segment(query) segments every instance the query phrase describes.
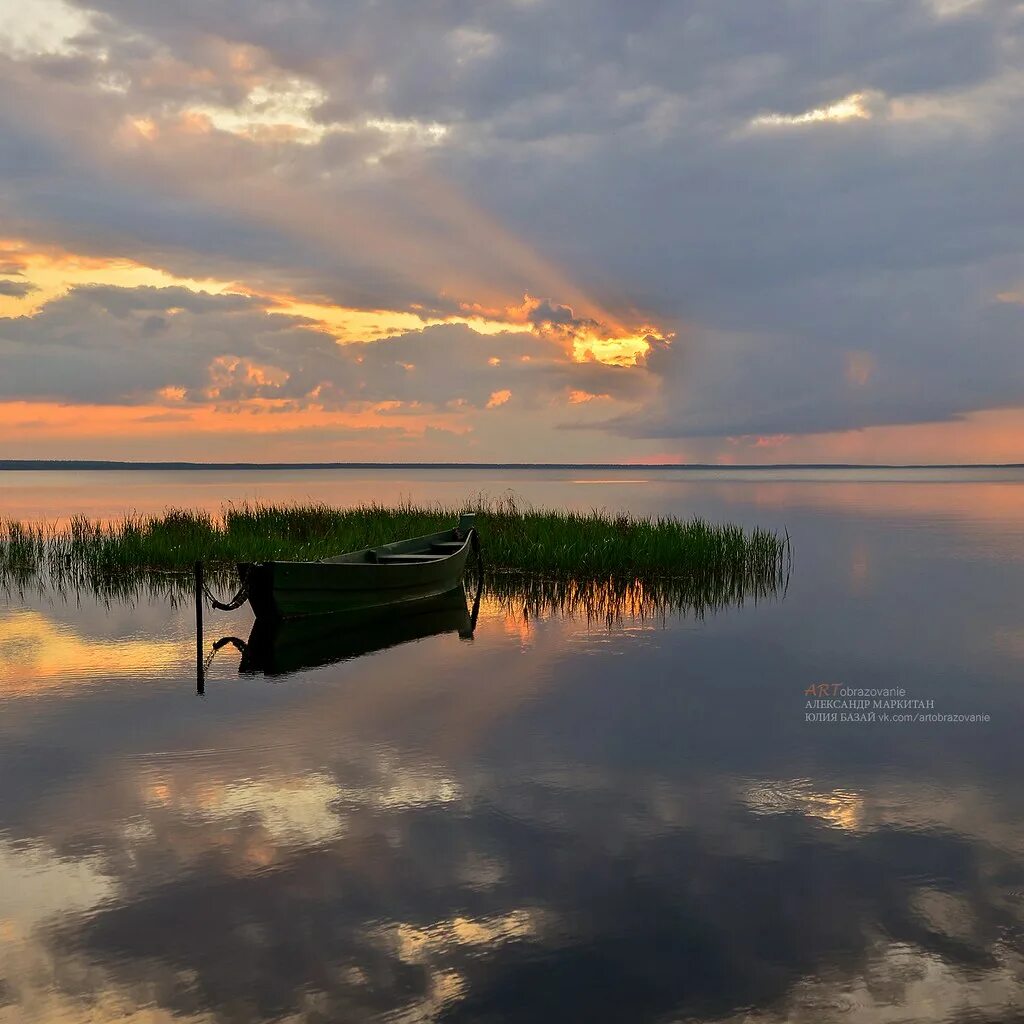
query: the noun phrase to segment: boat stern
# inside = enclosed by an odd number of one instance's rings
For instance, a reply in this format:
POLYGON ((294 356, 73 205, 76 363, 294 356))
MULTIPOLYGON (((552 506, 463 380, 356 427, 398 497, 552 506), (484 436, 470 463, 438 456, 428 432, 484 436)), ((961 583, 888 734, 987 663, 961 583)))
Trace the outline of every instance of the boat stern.
POLYGON ((259 618, 268 619, 280 617, 274 597, 273 580, 273 563, 239 563, 237 567, 242 584, 245 585, 249 602, 255 615, 259 618))

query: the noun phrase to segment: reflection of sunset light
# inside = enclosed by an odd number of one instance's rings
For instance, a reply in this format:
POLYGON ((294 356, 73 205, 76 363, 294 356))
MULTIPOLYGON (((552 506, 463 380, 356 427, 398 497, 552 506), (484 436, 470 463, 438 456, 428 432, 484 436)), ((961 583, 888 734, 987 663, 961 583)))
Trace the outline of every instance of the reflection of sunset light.
POLYGON ((848 831, 858 831, 862 825, 864 817, 864 799, 859 793, 841 789, 815 791, 806 780, 764 782, 750 787, 745 794, 744 800, 753 812, 765 814, 782 814, 795 813, 817 818, 834 827, 848 831))
POLYGON ((145 802, 163 807, 170 806, 172 799, 173 792, 170 785, 166 783, 151 783, 145 787, 144 796, 145 802))
POLYGON ((451 955, 460 948, 470 947, 493 948, 510 941, 539 941, 552 931, 554 918, 550 912, 542 908, 525 908, 483 918, 456 917, 438 921, 428 927, 424 927, 403 922, 382 926, 375 931, 375 939, 393 950, 403 962, 416 964, 428 964, 437 959, 451 955))
POLYGON ((173 642, 135 638, 104 640, 84 637, 71 627, 54 621, 37 611, 25 610, 9 613, 0 619, 0 696, 7 697, 34 695, 48 690, 66 688, 71 671, 76 680, 95 678, 117 678, 161 674, 180 665, 182 658, 182 645, 173 642))

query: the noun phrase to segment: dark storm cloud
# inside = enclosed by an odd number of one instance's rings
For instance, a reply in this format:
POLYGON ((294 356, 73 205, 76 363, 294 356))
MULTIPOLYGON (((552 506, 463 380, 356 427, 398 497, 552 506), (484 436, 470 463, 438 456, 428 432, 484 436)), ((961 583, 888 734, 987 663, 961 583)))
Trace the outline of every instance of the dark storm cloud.
MULTIPOLYGON (((507 239, 491 239, 465 210, 442 213, 415 176, 424 171, 521 237, 591 295, 683 328, 673 349, 650 357, 645 374, 660 382, 657 399, 609 425, 630 437, 669 437, 820 431, 941 419, 1021 402, 1021 306, 994 299, 1024 282, 1024 204, 1015 169, 1024 161, 1024 21, 1009 1, 823 0, 771 5, 735 0, 670 3, 446 3, 417 6, 216 2, 174 4, 96 0, 92 28, 67 55, 25 58, 0 68, 11 85, 2 116, 9 129, 0 200, 43 234, 103 233, 169 262, 190 252, 207 265, 286 278, 295 289, 368 305, 443 307, 486 284, 520 296, 542 272, 510 258, 507 239), (303 117, 329 132, 309 145, 256 142, 218 132, 177 141, 152 155, 107 153, 101 139, 130 114, 159 118, 190 106, 239 106, 257 82, 280 91, 290 82, 311 90, 303 117), (864 117, 799 124, 751 124, 766 113, 796 117, 854 96, 864 117), (65 130, 61 110, 94 109, 90 135, 65 130), (33 88, 45 90, 49 128, 26 114, 33 88), (448 134, 416 149, 408 140, 436 121, 448 134)), ((539 282, 553 302, 549 324, 579 301, 539 282)))

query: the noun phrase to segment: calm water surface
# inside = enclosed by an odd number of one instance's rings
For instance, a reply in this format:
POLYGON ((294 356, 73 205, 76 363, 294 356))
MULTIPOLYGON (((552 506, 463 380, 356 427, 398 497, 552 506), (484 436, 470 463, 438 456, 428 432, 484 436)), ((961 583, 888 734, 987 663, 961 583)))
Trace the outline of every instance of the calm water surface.
MULTIPOLYGON (((196 694, 193 610, 153 598, 105 607, 87 595, 9 594, 0 598, 0 1021, 373 1021, 802 1022, 1019 1021, 1024 1013, 1024 688, 1024 475, 1020 471, 765 473, 432 472, 0 473, 0 516, 47 519, 239 500, 458 500, 509 490, 534 503, 702 516, 789 529, 795 549, 786 595, 696 618, 589 620, 582 613, 529 615, 484 593, 472 640, 441 615, 436 633, 359 657, 281 675, 239 674, 239 654, 230 644, 214 655, 202 698, 196 694), (907 699, 935 702, 929 714, 988 715, 988 722, 807 722, 807 688, 821 684, 905 690, 907 699)), ((250 614, 207 615, 206 640, 249 634, 250 614)))

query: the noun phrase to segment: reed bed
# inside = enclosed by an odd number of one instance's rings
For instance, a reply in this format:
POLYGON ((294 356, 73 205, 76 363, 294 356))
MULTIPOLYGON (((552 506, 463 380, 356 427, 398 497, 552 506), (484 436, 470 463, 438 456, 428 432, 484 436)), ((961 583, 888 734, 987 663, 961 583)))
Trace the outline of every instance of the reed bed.
MULTIPOLYGON (((448 528, 465 508, 369 504, 340 509, 323 504, 290 505, 225 506, 219 515, 178 508, 153 516, 133 515, 109 524, 76 517, 65 527, 0 521, 0 583, 22 587, 44 574, 55 588, 86 589, 110 599, 144 581, 151 592, 173 592, 179 587, 174 578, 202 560, 215 580, 228 581, 235 563, 276 559, 309 560, 448 528)), ((618 590, 627 604, 649 594, 704 595, 696 603, 714 606, 737 595, 777 589, 790 563, 790 538, 769 531, 669 517, 648 518, 600 511, 582 512, 533 509, 509 498, 478 502, 475 508, 488 578, 512 575, 547 580, 573 604, 585 606, 595 584, 618 590)))

